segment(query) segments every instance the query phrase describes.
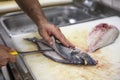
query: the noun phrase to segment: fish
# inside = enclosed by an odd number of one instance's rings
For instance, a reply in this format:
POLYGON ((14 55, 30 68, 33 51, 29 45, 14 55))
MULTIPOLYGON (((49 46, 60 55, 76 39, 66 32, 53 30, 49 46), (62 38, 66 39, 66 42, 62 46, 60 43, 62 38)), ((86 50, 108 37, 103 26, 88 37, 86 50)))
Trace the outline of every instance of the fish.
POLYGON ((97 25, 96 25, 88 35, 87 41, 88 49, 89 52, 95 52, 97 50, 109 45, 115 42, 119 35, 119 29, 116 29, 118 28, 112 25, 110 25, 106 23, 102 23, 97 25))
POLYGON ((87 55, 89 54, 85 52, 80 50, 79 48, 69 48, 65 46, 59 42, 53 37, 51 37, 52 41, 53 41, 53 45, 50 46, 44 39, 39 39, 35 37, 31 38, 25 38, 25 40, 30 41, 38 46, 39 51, 43 51, 43 55, 44 55, 49 58, 53 60, 54 61, 61 63, 67 64, 71 64, 86 65, 96 65, 97 63, 98 62, 94 59, 89 55, 87 55))

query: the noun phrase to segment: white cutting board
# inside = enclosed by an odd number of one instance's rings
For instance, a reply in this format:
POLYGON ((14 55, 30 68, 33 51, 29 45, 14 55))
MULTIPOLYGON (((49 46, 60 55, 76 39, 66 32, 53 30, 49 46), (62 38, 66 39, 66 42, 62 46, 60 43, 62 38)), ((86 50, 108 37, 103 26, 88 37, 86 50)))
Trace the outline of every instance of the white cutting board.
MULTIPOLYGON (((55 62, 49 59, 42 55, 42 53, 37 53, 26 55, 24 56, 24 60, 27 65, 27 66, 33 75, 36 80, 120 80, 120 36, 119 36, 116 41, 112 44, 101 49, 93 53, 89 53, 94 59, 98 60, 98 64, 95 66, 89 66, 71 65, 63 64, 55 62)), ((78 47, 84 50, 87 50, 87 46, 86 41, 88 33, 92 30, 95 25, 97 25, 101 23, 107 23, 116 26, 120 31, 120 18, 116 16, 111 17, 98 20, 82 23, 68 26, 64 27, 61 28, 62 31, 67 38, 78 47)), ((21 50, 23 47, 25 51, 25 46, 31 47, 36 48, 31 45, 31 42, 29 46, 28 43, 26 46, 25 42, 23 45, 22 40, 16 47, 20 45, 22 46, 21 50)), ((17 43, 17 36, 14 37, 14 38, 17 43)), ((22 35, 22 37, 27 37, 27 36, 22 35)), ((31 34, 28 36, 29 38, 31 35, 31 34)), ((20 40, 20 37, 19 38, 20 40)))
POLYGON ((14 48, 19 52, 25 52, 38 50, 36 45, 30 43, 33 43, 24 39, 27 38, 33 38, 34 37, 41 38, 37 32, 35 33, 25 33, 18 35, 16 35, 12 36, 12 41, 14 45, 14 48))

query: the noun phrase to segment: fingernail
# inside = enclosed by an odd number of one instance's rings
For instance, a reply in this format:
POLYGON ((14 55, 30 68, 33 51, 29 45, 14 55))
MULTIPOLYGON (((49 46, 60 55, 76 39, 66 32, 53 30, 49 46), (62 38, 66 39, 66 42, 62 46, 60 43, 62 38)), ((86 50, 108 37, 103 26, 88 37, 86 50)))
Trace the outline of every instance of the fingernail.
POLYGON ((65 46, 69 48, 70 46, 71 45, 67 45, 65 46))
POLYGON ((53 45, 53 42, 48 43, 51 45, 53 45))

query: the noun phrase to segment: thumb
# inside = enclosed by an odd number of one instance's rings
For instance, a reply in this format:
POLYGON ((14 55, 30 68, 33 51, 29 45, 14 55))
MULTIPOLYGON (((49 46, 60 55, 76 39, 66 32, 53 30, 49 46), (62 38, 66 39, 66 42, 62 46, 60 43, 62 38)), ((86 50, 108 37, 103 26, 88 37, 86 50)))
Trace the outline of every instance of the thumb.
POLYGON ((14 63, 16 60, 16 56, 10 55, 9 56, 9 61, 14 63))
POLYGON ((50 45, 54 44, 53 43, 52 40, 50 36, 47 32, 43 32, 42 35, 43 39, 50 45))

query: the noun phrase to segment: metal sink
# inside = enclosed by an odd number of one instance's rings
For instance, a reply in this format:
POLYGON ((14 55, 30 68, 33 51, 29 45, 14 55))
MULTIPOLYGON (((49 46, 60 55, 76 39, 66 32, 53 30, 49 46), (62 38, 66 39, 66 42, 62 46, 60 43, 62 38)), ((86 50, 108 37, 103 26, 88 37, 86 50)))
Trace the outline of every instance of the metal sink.
MULTIPOLYGON (((81 9, 73 5, 68 5, 66 6, 61 6, 53 7, 45 8, 43 9, 46 17, 48 20, 50 22, 58 26, 62 26, 69 25, 77 23, 81 21, 87 21, 91 19, 96 18, 94 16, 84 12, 83 9, 81 9)), ((30 18, 23 12, 15 12, 13 13, 8 13, 8 14, 3 16, 1 19, 1 23, 3 27, 7 32, 9 36, 23 33, 30 32, 35 32, 37 31, 37 27, 36 26, 30 18)))
POLYGON ((83 11, 83 10, 74 6, 59 6, 57 7, 53 7, 45 9, 44 10, 46 16, 48 20, 52 23, 56 25, 60 25, 61 27, 61 25, 70 24, 76 23, 76 22, 89 19, 93 17, 93 16, 84 12, 83 11))

